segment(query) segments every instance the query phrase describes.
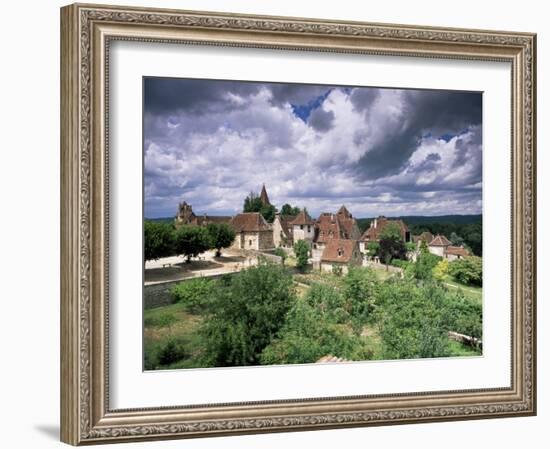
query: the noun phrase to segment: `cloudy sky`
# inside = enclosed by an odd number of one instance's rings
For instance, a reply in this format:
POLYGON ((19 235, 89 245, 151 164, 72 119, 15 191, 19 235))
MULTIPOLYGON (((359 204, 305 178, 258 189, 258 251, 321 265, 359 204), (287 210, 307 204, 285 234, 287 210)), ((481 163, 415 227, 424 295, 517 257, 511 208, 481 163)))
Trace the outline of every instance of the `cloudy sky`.
POLYGON ((307 207, 312 215, 335 211, 344 203, 356 217, 415 215, 479 214, 482 206, 482 97, 481 93, 227 81, 157 78, 144 78, 144 213, 147 218, 175 216, 178 202, 186 200, 196 213, 230 215, 241 211, 244 198, 251 191, 259 192, 265 182, 271 202, 280 208, 283 203, 307 207))

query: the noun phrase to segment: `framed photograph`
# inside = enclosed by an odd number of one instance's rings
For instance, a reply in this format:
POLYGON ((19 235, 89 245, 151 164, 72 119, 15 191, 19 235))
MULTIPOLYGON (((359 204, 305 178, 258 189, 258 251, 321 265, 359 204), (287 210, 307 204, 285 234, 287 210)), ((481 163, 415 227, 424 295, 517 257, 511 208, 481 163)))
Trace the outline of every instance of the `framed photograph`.
POLYGON ((61 241, 61 440, 72 445, 532 415, 536 414, 536 172, 536 35, 528 33, 443 28, 76 4, 61 8, 61 241))

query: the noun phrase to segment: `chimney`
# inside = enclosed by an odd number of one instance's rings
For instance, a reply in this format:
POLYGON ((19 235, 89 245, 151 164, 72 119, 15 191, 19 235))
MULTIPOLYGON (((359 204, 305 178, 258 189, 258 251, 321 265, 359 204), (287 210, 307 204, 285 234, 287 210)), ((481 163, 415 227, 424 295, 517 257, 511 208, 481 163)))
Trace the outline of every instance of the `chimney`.
POLYGON ((375 218, 371 224, 373 223, 374 224, 374 228, 378 227, 377 226, 377 218, 375 218))

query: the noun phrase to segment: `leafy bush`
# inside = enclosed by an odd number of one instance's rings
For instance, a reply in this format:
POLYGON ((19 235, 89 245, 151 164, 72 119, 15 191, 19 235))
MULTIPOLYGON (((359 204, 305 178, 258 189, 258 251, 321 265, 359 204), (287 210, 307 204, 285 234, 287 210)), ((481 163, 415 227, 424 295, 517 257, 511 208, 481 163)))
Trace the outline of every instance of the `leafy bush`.
POLYGON ((459 259, 451 262, 449 265, 449 273, 459 282, 468 285, 482 286, 482 257, 471 256, 463 259, 459 259))
POLYGON ((330 354, 352 360, 366 360, 372 357, 372 354, 365 350, 359 337, 349 334, 343 325, 337 324, 331 315, 317 307, 313 306, 306 301, 298 300, 288 313, 285 324, 274 341, 265 348, 261 356, 262 364, 314 363, 322 357, 330 354))
POLYGON ((287 253, 281 248, 279 247, 274 250, 274 254, 277 256, 281 257, 282 261, 283 266, 286 260, 288 256, 287 253))
POLYGON ((380 306, 377 310, 380 332, 384 349, 384 358, 393 359, 420 358, 448 356, 450 353, 447 333, 449 329, 445 325, 445 318, 446 292, 444 288, 434 283, 427 283, 419 286, 415 281, 404 280, 394 280, 382 284, 379 293, 380 306))
POLYGON ((444 259, 440 261, 436 264, 436 265, 432 270, 432 274, 434 278, 440 281, 444 280, 447 275, 449 272, 449 264, 448 260, 444 259))
POLYGON ((186 309, 187 310, 192 313, 199 313, 203 311, 207 308, 211 301, 212 296, 218 282, 204 278, 195 278, 190 280, 182 281, 171 288, 170 293, 172 295, 173 301, 183 304, 186 309))
POLYGON ((370 317, 376 306, 376 300, 378 292, 378 281, 375 273, 370 268, 354 267, 349 270, 347 276, 343 279, 345 303, 345 309, 349 314, 352 327, 355 334, 360 335, 364 326, 370 317))
POLYGON ((296 266, 299 270, 304 271, 307 265, 308 261, 309 251, 309 247, 307 243, 303 240, 298 240, 294 245, 293 249, 297 259, 296 266))
POLYGON ((442 256, 435 255, 428 252, 421 251, 416 260, 414 274, 416 279, 423 280, 428 280, 432 279, 433 275, 433 270, 436 265, 442 260, 442 256))
POLYGON ((391 265, 400 268, 405 269, 412 263, 407 260, 395 259, 394 258, 391 262, 391 265))
POLYGON ((245 366, 258 364, 263 350, 271 341, 284 323, 286 314, 295 300, 292 277, 283 266, 265 263, 242 271, 228 279, 228 284, 222 288, 216 288, 199 331, 202 341, 204 362, 205 366, 245 366))
POLYGON ((170 338, 163 342, 163 343, 160 347, 158 355, 158 361, 160 365, 169 365, 182 359, 185 358, 186 354, 183 344, 176 339, 170 338))

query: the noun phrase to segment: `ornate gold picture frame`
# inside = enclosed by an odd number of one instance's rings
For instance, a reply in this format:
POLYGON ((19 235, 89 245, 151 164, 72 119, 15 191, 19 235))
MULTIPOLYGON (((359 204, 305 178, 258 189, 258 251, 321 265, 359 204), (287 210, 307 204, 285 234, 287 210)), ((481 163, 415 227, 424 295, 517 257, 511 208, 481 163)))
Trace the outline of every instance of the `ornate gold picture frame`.
POLYGON ((61 440, 74 445, 114 442, 289 431, 532 415, 536 413, 536 118, 536 35, 527 33, 440 28, 217 13, 76 4, 61 8, 61 440), (109 93, 108 86, 110 45, 116 40, 145 42, 205 44, 214 46, 363 54, 370 55, 508 62, 512 68, 510 127, 501 131, 509 134, 512 152, 511 219, 512 276, 511 295, 511 387, 502 388, 317 398, 134 409, 112 409, 110 405, 109 368, 109 150, 109 93))

